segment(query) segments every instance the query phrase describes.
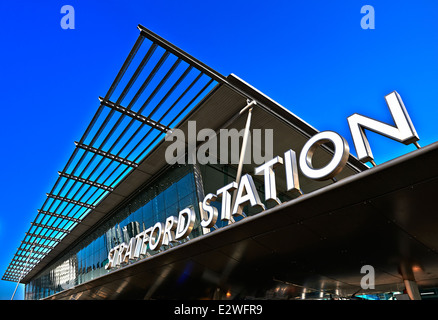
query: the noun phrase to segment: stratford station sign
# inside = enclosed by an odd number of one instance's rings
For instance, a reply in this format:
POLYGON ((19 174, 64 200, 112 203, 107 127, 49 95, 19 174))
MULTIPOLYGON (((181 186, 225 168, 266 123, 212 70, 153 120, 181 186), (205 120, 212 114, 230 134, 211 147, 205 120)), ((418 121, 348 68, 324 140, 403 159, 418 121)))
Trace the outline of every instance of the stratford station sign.
MULTIPOLYGON (((321 181, 333 178, 342 171, 348 160, 350 150, 347 141, 338 133, 331 131, 323 131, 315 135, 306 142, 301 151, 298 161, 294 150, 288 150, 281 156, 277 156, 255 168, 254 175, 263 175, 265 202, 277 205, 281 203, 277 196, 276 187, 275 172, 281 165, 285 171, 287 192, 301 192, 298 175, 298 167, 305 176, 311 179, 321 181), (322 168, 313 168, 312 163, 312 158, 316 149, 321 145, 330 142, 334 147, 332 158, 328 164, 322 168)), ((147 257, 148 250, 158 250, 161 246, 176 243, 188 237, 193 230, 196 220, 195 208, 191 206, 179 212, 178 217, 174 216, 168 217, 165 222, 158 222, 130 239, 129 243, 123 243, 111 249, 108 256, 109 263, 104 267, 108 270, 125 264, 132 260, 147 257)), ((364 130, 367 129, 407 145, 413 143, 419 148, 418 142, 419 138, 399 94, 395 91, 384 97, 393 118, 395 126, 390 125, 358 114, 354 114, 347 118, 358 158, 361 162, 370 162, 374 164, 372 152, 364 130)), ((237 182, 233 182, 219 189, 214 193, 207 194, 200 205, 201 217, 200 225, 204 228, 212 228, 219 217, 218 209, 211 204, 215 201, 221 201, 220 220, 232 222, 234 217, 243 215, 243 207, 249 205, 265 211, 265 207, 260 198, 251 175, 246 173, 237 182)))

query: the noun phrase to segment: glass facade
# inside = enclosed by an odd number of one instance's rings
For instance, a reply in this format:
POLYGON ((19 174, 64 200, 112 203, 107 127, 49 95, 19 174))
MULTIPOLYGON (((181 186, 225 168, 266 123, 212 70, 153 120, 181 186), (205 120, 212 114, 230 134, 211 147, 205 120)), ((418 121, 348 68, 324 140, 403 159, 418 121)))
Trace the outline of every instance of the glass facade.
MULTIPOLYGON (((236 177, 236 168, 229 165, 219 164, 206 164, 195 168, 191 165, 176 165, 170 168, 149 184, 138 191, 106 220, 61 258, 49 266, 30 282, 26 286, 25 299, 41 299, 104 275, 111 271, 104 269, 108 261, 109 250, 124 242, 128 244, 130 239, 158 222, 164 222, 168 216, 178 216, 179 211, 190 206, 194 207, 197 216, 195 226, 189 237, 193 238, 204 234, 200 225, 199 201, 198 190, 201 194, 215 193, 220 188, 234 181, 236 177)), ((261 199, 264 200, 264 189, 262 177, 253 177, 256 187, 261 199)), ((277 196, 283 202, 293 199, 285 191, 278 187, 277 196)), ((246 216, 250 216, 259 212, 248 205, 243 209, 246 216)), ((211 228, 211 232, 227 225, 228 221, 221 221, 219 216, 215 227, 211 228)), ((221 200, 210 203, 221 211, 221 200)), ((163 246, 156 251, 147 251, 152 255, 169 247, 163 246)), ((236 216, 235 221, 241 220, 242 216, 236 216)), ((126 264, 115 268, 123 268, 126 264)), ((271 207, 264 203, 267 208, 271 207)), ((184 239, 181 243, 188 240, 184 239)))
MULTIPOLYGON (((195 226, 189 237, 193 238, 203 234, 200 225, 198 202, 193 171, 193 167, 188 165, 178 165, 172 167, 162 174, 149 185, 139 190, 138 193, 112 214, 109 219, 102 223, 78 244, 62 257, 48 267, 26 285, 25 294, 25 299, 41 299, 104 275, 111 271, 104 269, 108 261, 108 253, 110 249, 124 242, 128 244, 130 238, 159 222, 164 222, 169 215, 178 216, 179 211, 189 206, 193 206, 197 215, 195 226)), ((152 255, 168 248, 163 246, 155 251, 148 250, 148 254, 152 255)))

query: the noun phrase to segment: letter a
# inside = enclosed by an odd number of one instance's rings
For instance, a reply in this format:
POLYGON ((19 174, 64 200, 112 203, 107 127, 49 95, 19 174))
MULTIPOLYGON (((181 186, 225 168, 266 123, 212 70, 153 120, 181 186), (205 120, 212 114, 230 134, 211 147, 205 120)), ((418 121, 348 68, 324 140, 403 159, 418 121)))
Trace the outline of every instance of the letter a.
POLYGON ((370 5, 364 5, 361 9, 361 13, 367 13, 366 15, 362 17, 361 21, 361 25, 362 29, 375 29, 375 14, 374 7, 370 5))
POLYGON ((364 289, 374 289, 375 287, 375 271, 373 266, 369 265, 364 265, 361 269, 361 274, 366 274, 362 277, 361 282, 361 288, 364 289))
POLYGON ((60 22, 61 28, 65 30, 66 29, 75 29, 75 14, 73 6, 69 5, 63 5, 60 12, 64 14, 64 13, 68 13, 67 14, 63 16, 60 22))
POLYGON ((165 136, 165 141, 171 141, 176 140, 166 148, 165 155, 166 162, 171 165, 176 163, 181 164, 185 164, 185 133, 180 129, 175 129, 171 132, 168 132, 165 136))

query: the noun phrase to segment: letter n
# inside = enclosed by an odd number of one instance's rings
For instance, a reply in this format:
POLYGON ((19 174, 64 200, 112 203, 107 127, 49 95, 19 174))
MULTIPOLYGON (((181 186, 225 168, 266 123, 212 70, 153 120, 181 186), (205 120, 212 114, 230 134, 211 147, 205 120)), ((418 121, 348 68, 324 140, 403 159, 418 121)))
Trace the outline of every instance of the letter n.
POLYGON ((374 132, 385 136, 406 145, 417 142, 419 138, 407 111, 399 94, 395 91, 385 96, 386 102, 389 108, 395 124, 395 126, 390 125, 358 114, 354 114, 347 118, 349 126, 359 161, 366 162, 374 160, 369 143, 364 130, 365 128, 374 132))

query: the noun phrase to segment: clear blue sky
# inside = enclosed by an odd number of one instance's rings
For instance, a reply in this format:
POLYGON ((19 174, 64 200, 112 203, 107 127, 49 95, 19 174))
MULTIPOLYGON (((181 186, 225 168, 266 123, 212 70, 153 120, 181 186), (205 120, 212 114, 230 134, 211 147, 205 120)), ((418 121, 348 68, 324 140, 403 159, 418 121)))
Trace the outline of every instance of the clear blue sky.
MULTIPOLYGON (((287 1, 228 0, 216 1, 158 1, 116 0, 94 1, 42 1, 0 1, 0 83, 1 102, 0 133, 1 140, 0 227, 0 276, 2 276, 46 196, 69 157, 98 106, 98 97, 105 94, 139 34, 136 25, 142 24, 225 75, 234 73, 266 94, 318 129, 337 131, 346 138, 355 154, 346 118, 356 112, 387 122, 392 121, 383 96, 395 90, 400 93, 417 130, 422 147, 438 140, 437 122, 438 118, 437 92, 438 84, 438 0, 407 1, 403 0, 287 1), (69 4, 75 8, 75 30, 63 30, 60 25, 62 6, 69 4), (360 12, 363 5, 373 5, 375 10, 375 30, 362 30, 360 23, 363 16, 360 12)), ((369 133, 372 150, 378 164, 416 149, 369 133)), ((15 283, 0 281, 0 299, 10 299, 15 283)), ((23 299, 22 285, 15 298, 23 299)))

